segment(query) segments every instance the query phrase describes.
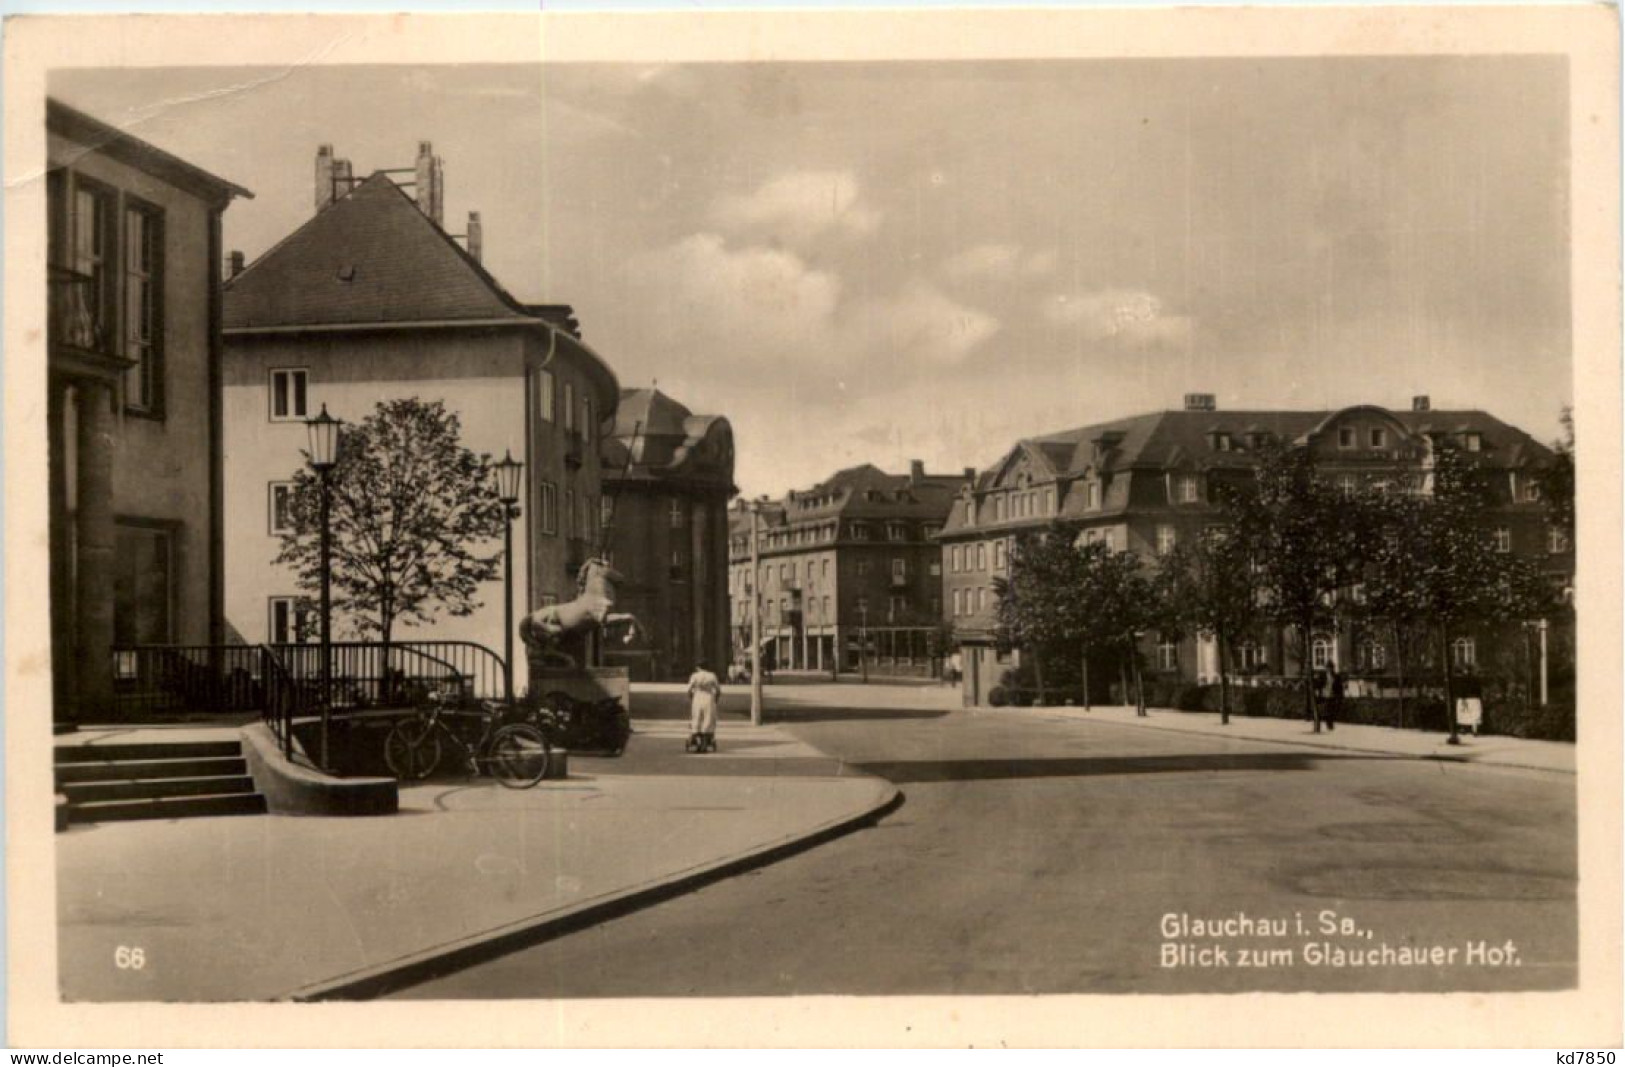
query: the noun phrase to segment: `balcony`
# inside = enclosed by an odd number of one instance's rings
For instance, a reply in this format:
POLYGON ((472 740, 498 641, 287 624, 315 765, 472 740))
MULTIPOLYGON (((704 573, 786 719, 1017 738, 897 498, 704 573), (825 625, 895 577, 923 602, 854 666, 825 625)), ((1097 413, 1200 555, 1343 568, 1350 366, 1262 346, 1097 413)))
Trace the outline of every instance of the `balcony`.
POLYGON ((61 266, 50 266, 48 276, 49 345, 52 350, 70 349, 111 360, 117 360, 120 369, 123 365, 113 346, 112 331, 107 328, 103 313, 103 292, 96 277, 79 273, 61 266))

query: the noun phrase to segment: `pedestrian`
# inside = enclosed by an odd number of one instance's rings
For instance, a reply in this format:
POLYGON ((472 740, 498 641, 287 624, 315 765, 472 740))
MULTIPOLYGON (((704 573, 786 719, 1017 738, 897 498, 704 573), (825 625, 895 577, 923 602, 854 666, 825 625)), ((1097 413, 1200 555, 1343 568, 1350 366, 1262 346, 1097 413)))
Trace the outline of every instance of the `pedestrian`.
POLYGON ((704 661, 700 661, 689 679, 687 689, 690 700, 691 718, 690 749, 702 751, 707 747, 714 747, 714 741, 721 690, 720 684, 715 674, 710 671, 704 661))
POLYGON ((1330 693, 1327 705, 1326 724, 1329 731, 1334 730, 1337 719, 1343 715, 1346 686, 1346 677, 1341 671, 1334 668, 1330 676, 1330 693))

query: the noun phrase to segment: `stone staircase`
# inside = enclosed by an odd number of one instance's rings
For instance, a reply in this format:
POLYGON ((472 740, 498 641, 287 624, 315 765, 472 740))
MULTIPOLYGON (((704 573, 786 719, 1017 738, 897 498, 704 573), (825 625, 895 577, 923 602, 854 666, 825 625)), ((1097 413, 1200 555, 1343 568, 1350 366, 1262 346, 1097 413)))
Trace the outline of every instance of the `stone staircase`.
POLYGON ((267 810, 265 798, 256 791, 238 740, 170 741, 55 746, 54 783, 59 798, 58 825, 123 820, 264 814, 267 810))

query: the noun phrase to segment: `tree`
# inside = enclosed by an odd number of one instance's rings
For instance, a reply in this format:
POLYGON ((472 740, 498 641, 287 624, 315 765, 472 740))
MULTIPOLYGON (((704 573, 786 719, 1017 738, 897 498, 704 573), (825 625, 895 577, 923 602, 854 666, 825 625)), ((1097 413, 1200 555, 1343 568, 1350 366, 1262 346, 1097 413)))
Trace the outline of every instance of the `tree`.
MULTIPOLYGON (((337 462, 329 475, 333 605, 362 635, 376 634, 384 645, 384 665, 387 672, 389 647, 396 622, 430 623, 442 609, 452 616, 467 616, 480 606, 476 596, 479 585, 498 576, 505 514, 494 481, 490 456, 472 452, 460 444, 460 420, 441 403, 413 399, 382 401, 364 421, 342 428, 337 462), (494 540, 498 543, 487 552, 481 547, 494 540)), ((300 589, 315 591, 320 585, 320 478, 306 465, 294 475, 286 528, 276 562, 294 567, 300 589)))
POLYGON ((1560 418, 1565 432, 1562 438, 1553 443, 1554 462, 1541 478, 1542 494, 1550 523, 1563 531, 1570 545, 1574 545, 1575 533, 1575 441, 1572 409, 1565 407, 1560 418))
POLYGON ((1428 602, 1423 577, 1430 565, 1426 518, 1427 499, 1414 491, 1379 496, 1366 502, 1371 534, 1363 575, 1364 602, 1359 605, 1365 623, 1375 631, 1384 633, 1393 649, 1398 685, 1397 725, 1403 727, 1405 720, 1405 684, 1407 653, 1413 645, 1426 642, 1426 634, 1419 623, 1425 616, 1428 602))
POLYGON ((1180 545, 1161 560, 1158 578, 1160 598, 1179 633, 1194 632, 1213 639, 1219 654, 1221 724, 1229 724, 1229 669, 1235 645, 1254 631, 1260 618, 1256 584, 1244 542, 1225 527, 1204 534, 1193 543, 1180 545))
POLYGON ((1495 502, 1484 470, 1456 449, 1441 446, 1434 452, 1431 488, 1417 510, 1417 536, 1421 568, 1413 578, 1420 617, 1435 636, 1444 673, 1446 706, 1452 745, 1456 742, 1454 641, 1467 637, 1475 624, 1516 622, 1538 617, 1549 610, 1551 589, 1530 559, 1497 550, 1482 519, 1495 502))
POLYGON ((1045 531, 1018 535, 1008 555, 1007 576, 995 578, 995 638, 1002 649, 1020 648, 1032 657, 1040 703, 1047 702, 1047 688, 1043 667, 1045 650, 1075 641, 1081 616, 1079 595, 1084 587, 1083 563, 1073 544, 1077 528, 1057 523, 1045 531))
POLYGON ((1262 451, 1252 485, 1238 488, 1225 501, 1236 537, 1256 576, 1263 615, 1274 623, 1298 635, 1306 711, 1318 734, 1321 725, 1311 677, 1311 651, 1314 635, 1336 624, 1338 591, 1356 583, 1361 564, 1361 526, 1358 499, 1345 497, 1319 475, 1309 448, 1274 444, 1262 451))

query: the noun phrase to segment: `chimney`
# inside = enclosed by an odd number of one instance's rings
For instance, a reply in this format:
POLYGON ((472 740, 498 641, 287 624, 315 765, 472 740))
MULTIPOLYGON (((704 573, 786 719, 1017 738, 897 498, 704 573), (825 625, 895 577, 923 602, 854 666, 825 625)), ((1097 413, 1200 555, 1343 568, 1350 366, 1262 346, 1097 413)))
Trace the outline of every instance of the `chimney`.
POLYGON ((318 212, 350 191, 352 184, 352 169, 349 160, 335 158, 331 144, 320 145, 316 156, 314 180, 314 198, 315 208, 318 212))
POLYGON ((418 148, 418 153, 415 163, 415 192, 417 204, 421 211, 438 225, 443 225, 442 172, 442 161, 432 153, 432 142, 420 141, 418 148))
POLYGON ((910 472, 909 477, 911 486, 919 486, 925 479, 925 471, 923 461, 918 459, 914 459, 910 461, 910 472))
POLYGON ((469 255, 477 262, 482 262, 483 238, 480 213, 476 211, 469 211, 466 233, 466 248, 469 255))
POLYGON ((1187 393, 1184 398, 1184 410, 1189 411, 1206 411, 1210 412, 1216 410, 1216 398, 1214 394, 1202 393, 1187 393))
POLYGON ((976 469, 973 467, 965 467, 963 470, 963 477, 965 482, 974 484, 976 477, 976 469))
POLYGON ((229 255, 228 280, 237 276, 244 270, 245 264, 245 257, 243 252, 236 250, 232 250, 229 255))
POLYGON ((333 166, 333 150, 332 145, 320 145, 315 159, 314 184, 314 207, 318 212, 331 203, 334 197, 333 166))
POLYGON ((1430 397, 1427 395, 1417 395, 1412 397, 1412 410, 1416 412, 1425 412, 1430 410, 1430 397))

